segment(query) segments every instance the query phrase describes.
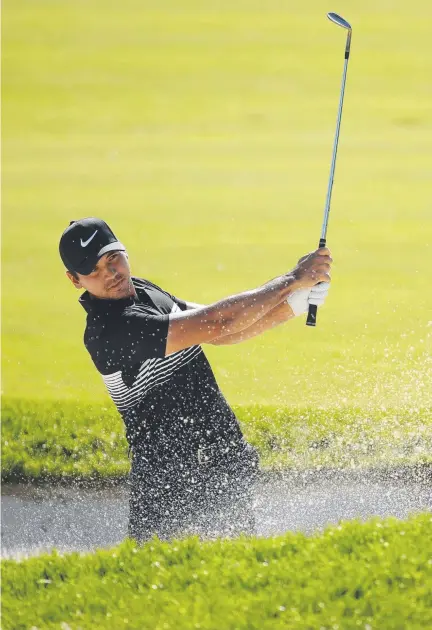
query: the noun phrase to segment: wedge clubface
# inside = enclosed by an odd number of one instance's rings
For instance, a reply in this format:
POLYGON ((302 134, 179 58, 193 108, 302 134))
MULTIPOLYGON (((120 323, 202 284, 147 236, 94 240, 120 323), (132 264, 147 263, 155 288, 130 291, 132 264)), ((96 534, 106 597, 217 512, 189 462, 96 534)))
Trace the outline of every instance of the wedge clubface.
MULTIPOLYGON (((337 119, 330 173, 326 200, 324 212, 324 217, 320 241, 319 242, 319 248, 326 246, 326 238, 330 207, 335 168, 340 128, 346 79, 347 69, 350 52, 352 29, 350 24, 342 17, 335 13, 328 13, 327 16, 333 23, 347 30, 347 35, 345 51, 344 64, 337 119)), ((310 305, 306 324, 309 326, 316 326, 317 312, 317 305, 310 305)))

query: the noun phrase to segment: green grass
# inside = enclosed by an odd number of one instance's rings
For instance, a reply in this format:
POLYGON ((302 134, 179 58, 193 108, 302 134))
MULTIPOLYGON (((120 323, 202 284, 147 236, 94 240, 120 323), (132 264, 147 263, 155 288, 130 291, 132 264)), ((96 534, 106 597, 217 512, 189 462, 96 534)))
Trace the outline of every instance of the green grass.
MULTIPOLYGON (((329 6, 320 0, 289 6, 276 1, 173 2, 126 0, 120 4, 93 0, 6 0, 3 9, 3 389, 6 395, 25 400, 77 401, 77 408, 91 400, 105 406, 108 395, 82 344, 84 312, 76 301, 78 296, 64 276, 57 250, 58 238, 70 219, 94 214, 105 218, 129 249, 134 272, 155 281, 184 299, 206 303, 257 285, 291 268, 301 254, 314 248, 318 240, 336 117, 345 35, 324 19, 329 6)), ((354 31, 329 234, 335 262, 333 288, 316 330, 307 329, 300 320, 242 345, 207 349, 218 379, 230 402, 300 408, 325 407, 335 412, 346 405, 372 414, 386 408, 431 407, 431 330, 432 294, 428 289, 432 226, 430 208, 430 146, 432 141, 430 3, 422 0, 413 9, 401 0, 389 4, 348 0, 342 10, 354 25, 354 31)))
POLYGON ((256 629, 335 630, 363 629, 396 630, 431 628, 432 621, 432 519, 430 514, 420 514, 405 521, 375 519, 365 524, 350 522, 327 528, 323 534, 307 537, 302 534, 289 533, 277 538, 224 540, 202 543, 193 538, 164 544, 156 539, 140 548, 128 540, 116 548, 85 555, 74 553, 63 557, 55 553, 20 561, 3 560, 3 630, 26 630, 30 628, 111 629, 188 630, 192 628, 226 630, 256 629))
MULTIPOLYGON (((384 468, 405 465, 432 464, 432 412, 427 409, 381 411, 380 415, 370 416, 361 409, 346 408, 333 411, 310 409, 297 410, 278 408, 274 406, 252 405, 234 407, 247 439, 258 448, 263 469, 293 468, 338 467, 346 468, 378 466, 384 468)), ((122 420, 112 405, 105 407, 64 401, 51 403, 38 401, 25 402, 7 398, 3 401, 2 416, 2 478, 6 481, 56 481, 72 478, 88 481, 118 478, 127 475, 130 465, 122 420)))

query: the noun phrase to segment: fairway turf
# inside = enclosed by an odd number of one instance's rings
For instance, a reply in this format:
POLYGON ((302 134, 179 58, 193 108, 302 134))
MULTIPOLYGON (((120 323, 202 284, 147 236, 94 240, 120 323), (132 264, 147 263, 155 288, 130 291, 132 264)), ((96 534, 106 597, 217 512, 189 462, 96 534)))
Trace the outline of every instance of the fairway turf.
POLYGON ((115 548, 86 555, 75 553, 61 557, 55 553, 21 561, 3 561, 3 630, 26 630, 34 628, 85 630, 130 628, 142 630, 187 630, 194 628, 205 630, 265 630, 269 629, 320 630, 380 629, 389 630, 430 628, 432 624, 432 521, 430 513, 410 517, 407 521, 373 519, 369 523, 349 522, 327 528, 324 533, 309 537, 299 533, 289 533, 273 539, 240 539, 201 543, 195 538, 165 544, 156 539, 139 549, 129 540, 115 548))
MULTIPOLYGON (((411 465, 430 466, 432 462, 432 414, 430 409, 404 410, 390 409, 375 413, 373 417, 360 408, 345 408, 329 411, 310 408, 298 409, 282 409, 270 404, 233 407, 247 439, 258 449, 261 467, 273 469, 352 468, 378 467, 382 469, 411 465)), ((130 466, 122 421, 112 406, 78 404, 70 401, 24 401, 20 404, 13 400, 4 399, 2 414, 2 480, 7 481, 59 481, 72 478, 86 482, 124 477, 128 474, 130 466)))
MULTIPOLYGON (((184 299, 204 303, 256 286, 290 269, 300 255, 315 248, 319 237, 336 116, 345 37, 324 18, 331 7, 321 1, 285 6, 274 0, 267 2, 158 2, 39 1, 20 0, 3 4, 3 391, 16 399, 91 401, 109 404, 103 385, 82 344, 85 313, 77 303, 78 294, 66 280, 57 250, 59 236, 71 219, 92 215, 104 217, 128 248, 134 273, 148 278, 184 299)), ((388 4, 350 2, 344 3, 343 14, 353 24, 353 38, 328 239, 335 261, 332 286, 326 307, 320 311, 317 329, 307 329, 302 318, 254 340, 231 347, 206 348, 222 388, 232 404, 260 403, 288 407, 360 408, 378 414, 387 407, 430 407, 432 293, 428 290, 431 251, 430 172, 432 58, 429 31, 431 4, 422 0, 414 12, 401 0, 388 4)))

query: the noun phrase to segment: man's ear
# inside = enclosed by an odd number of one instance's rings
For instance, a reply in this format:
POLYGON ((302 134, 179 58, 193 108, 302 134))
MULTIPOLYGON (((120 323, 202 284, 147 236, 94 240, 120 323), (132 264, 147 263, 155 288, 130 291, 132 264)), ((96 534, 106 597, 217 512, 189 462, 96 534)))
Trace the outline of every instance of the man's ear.
POLYGON ((66 274, 77 290, 83 288, 81 284, 78 276, 76 276, 69 271, 66 271, 66 274))

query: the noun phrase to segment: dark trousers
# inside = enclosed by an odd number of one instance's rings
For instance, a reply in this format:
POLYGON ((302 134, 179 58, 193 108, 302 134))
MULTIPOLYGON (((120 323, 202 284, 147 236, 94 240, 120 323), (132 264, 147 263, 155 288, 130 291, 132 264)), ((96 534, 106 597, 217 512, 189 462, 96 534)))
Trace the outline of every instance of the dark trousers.
POLYGON ((163 539, 195 534, 212 538, 238 535, 242 533, 250 535, 255 531, 253 507, 253 487, 258 471, 258 457, 254 448, 247 444, 239 454, 223 457, 203 451, 204 455, 197 453, 197 457, 188 462, 177 460, 174 456, 168 461, 161 460, 152 463, 143 455, 134 452, 129 480, 130 488, 128 535, 141 543, 155 535, 163 539))

